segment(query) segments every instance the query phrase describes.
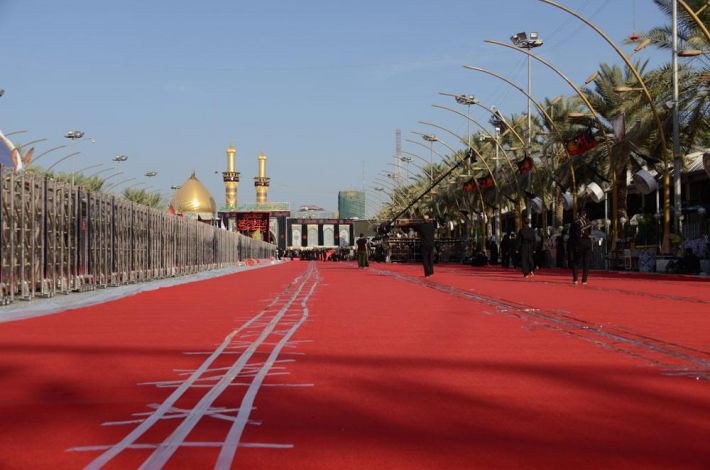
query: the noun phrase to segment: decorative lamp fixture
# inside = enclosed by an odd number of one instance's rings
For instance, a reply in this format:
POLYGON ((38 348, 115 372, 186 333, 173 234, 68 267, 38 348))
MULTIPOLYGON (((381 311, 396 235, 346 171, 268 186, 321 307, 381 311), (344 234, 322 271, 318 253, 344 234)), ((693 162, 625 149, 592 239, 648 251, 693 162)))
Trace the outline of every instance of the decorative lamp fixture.
POLYGON ((598 203, 603 200, 605 195, 603 190, 597 183, 593 182, 587 185, 587 192, 593 202, 598 203))
POLYGON ((464 94, 455 96, 455 99, 457 103, 464 105, 474 105, 478 103, 478 101, 474 96, 470 95, 462 95, 464 94))
POLYGON ((654 176, 651 172, 642 169, 638 172, 634 174, 632 178, 634 185, 639 192, 643 195, 647 195, 657 190, 658 188, 658 184, 654 176))

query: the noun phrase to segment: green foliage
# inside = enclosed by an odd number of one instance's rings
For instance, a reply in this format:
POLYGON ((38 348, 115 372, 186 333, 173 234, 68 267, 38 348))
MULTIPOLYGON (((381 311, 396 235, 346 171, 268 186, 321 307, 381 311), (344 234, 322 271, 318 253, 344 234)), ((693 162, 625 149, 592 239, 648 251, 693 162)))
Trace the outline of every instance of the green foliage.
MULTIPOLYGON (((625 176, 642 168, 662 172, 663 159, 672 155, 672 105, 672 70, 669 63, 650 70, 648 62, 637 62, 633 64, 648 88, 666 140, 664 149, 656 119, 645 96, 637 91, 621 93, 614 90, 619 87, 639 88, 641 83, 627 66, 600 64, 597 77, 584 90, 584 95, 599 116, 601 123, 592 117, 591 111, 576 94, 557 99, 545 98, 540 101, 548 116, 534 108, 532 120, 532 147, 527 149, 527 154, 538 158, 538 163, 529 180, 518 175, 515 163, 525 156, 526 145, 520 140, 527 137, 527 117, 525 113, 491 117, 488 123, 501 128, 498 167, 495 163, 496 146, 491 136, 492 130, 475 134, 472 145, 481 156, 474 165, 464 165, 438 186, 432 196, 421 199, 410 211, 429 212, 441 222, 460 221, 462 211, 489 215, 496 203, 494 190, 470 193, 463 193, 463 183, 466 179, 483 177, 493 174, 500 194, 498 203, 503 210, 520 211, 519 198, 524 191, 542 199, 546 208, 554 200, 558 207, 556 219, 562 222, 561 193, 572 189, 574 173, 577 187, 594 182, 607 189, 616 180, 618 217, 626 214, 628 190, 625 176), (575 138, 587 129, 593 129, 598 145, 585 153, 570 158, 564 143, 575 138), (618 140, 614 136, 613 121, 621 114, 626 118, 625 138, 618 140)), ((679 94, 680 142, 682 155, 710 146, 710 56, 702 55, 691 59, 681 59, 679 74, 679 94)), ((429 184, 428 167, 405 186, 398 187, 392 202, 381 211, 380 216, 391 216, 419 195, 429 184)), ((680 49, 710 50, 710 46, 701 29, 683 9, 679 7, 680 49)), ((671 26, 666 24, 641 34, 641 39, 650 38, 654 47, 669 48, 671 43, 671 26)), ((652 243, 656 236, 656 221, 642 220, 642 238, 652 243)), ((671 0, 654 0, 657 6, 670 18, 671 0)), ((467 144, 463 137, 459 143, 461 148, 448 157, 451 162, 460 159, 467 144)), ((705 5, 706 0, 685 0, 696 12, 705 5)), ((710 8, 705 8, 699 16, 706 26, 710 25, 710 8)), ((432 170, 437 174, 446 169, 441 163, 432 170)))
POLYGON ((153 192, 143 189, 126 189, 122 192, 122 196, 129 201, 158 209, 165 209, 165 203, 160 193, 153 192))
MULTIPOLYGON (((91 191, 100 191, 104 185, 104 179, 98 176, 89 176, 79 173, 74 173, 74 183, 75 185, 91 191)), ((47 171, 39 166, 31 165, 24 170, 29 173, 36 175, 45 176, 51 179, 67 183, 71 183, 73 174, 64 172, 55 173, 51 171, 47 171)))

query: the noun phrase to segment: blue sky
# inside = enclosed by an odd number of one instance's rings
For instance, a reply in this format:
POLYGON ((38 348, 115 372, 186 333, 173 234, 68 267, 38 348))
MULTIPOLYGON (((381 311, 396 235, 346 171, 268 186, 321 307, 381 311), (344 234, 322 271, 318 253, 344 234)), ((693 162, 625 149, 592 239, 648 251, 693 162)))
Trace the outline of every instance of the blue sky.
MULTIPOLYGON (((225 197, 220 173, 225 167, 225 147, 235 144, 241 180, 239 202, 253 202, 258 152, 263 151, 268 157, 267 171, 272 180, 270 200, 291 202, 293 207, 309 203, 336 210, 338 190, 363 187, 363 168, 367 187, 378 172, 389 169, 395 149, 395 129, 400 128, 404 139, 418 138, 411 131, 431 132, 416 121, 432 121, 464 135, 465 119, 431 107, 432 103, 451 104, 439 91, 473 94, 485 104, 495 104, 506 114, 525 110, 525 98, 494 79, 463 69, 465 63, 493 69, 523 84, 527 81, 524 55, 482 43, 485 38, 505 41, 517 31, 538 31, 546 44, 536 51, 581 83, 600 62, 621 63, 601 38, 564 13, 537 0, 341 1, 197 1, 0 0, 0 87, 7 91, 0 101, 0 129, 6 132, 23 129, 30 131, 15 138, 16 144, 43 137, 49 140, 37 146, 37 153, 63 143, 64 131, 80 128, 96 141, 79 144, 78 168, 97 163, 107 163, 116 153, 130 156, 119 169, 143 182, 146 169, 160 172, 146 184, 169 195, 171 185, 180 185, 194 169, 221 205, 225 197)), ((650 0, 561 0, 565 5, 583 12, 619 42, 633 33, 666 22, 650 0)), ((540 99, 568 92, 564 83, 539 65, 533 68, 533 95, 540 99)), ((670 59, 669 53, 648 49, 642 55, 656 63, 670 59)), ((404 142, 404 150, 428 157, 424 148, 404 142)), ((62 157, 62 149, 42 158, 47 164, 62 157)), ((488 118, 478 110, 474 116, 484 123, 488 118)), ((71 170, 69 162, 57 168, 71 170)))

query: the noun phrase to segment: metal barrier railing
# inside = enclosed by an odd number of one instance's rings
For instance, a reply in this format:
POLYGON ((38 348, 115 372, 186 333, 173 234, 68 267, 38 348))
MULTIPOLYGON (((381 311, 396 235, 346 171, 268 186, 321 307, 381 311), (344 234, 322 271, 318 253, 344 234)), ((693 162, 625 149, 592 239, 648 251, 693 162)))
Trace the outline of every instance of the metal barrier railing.
POLYGON ((9 303, 16 300, 80 291, 182 275, 229 266, 249 258, 262 259, 275 256, 277 246, 200 222, 181 218, 108 194, 90 191, 41 176, 0 167, 0 303, 9 303))

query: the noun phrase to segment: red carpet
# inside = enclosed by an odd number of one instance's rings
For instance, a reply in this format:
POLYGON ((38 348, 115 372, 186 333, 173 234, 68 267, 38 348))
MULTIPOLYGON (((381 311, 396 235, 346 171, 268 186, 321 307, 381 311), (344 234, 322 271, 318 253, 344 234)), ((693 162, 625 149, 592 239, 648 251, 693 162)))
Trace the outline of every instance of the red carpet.
POLYGON ((710 285, 703 282, 593 276, 588 286, 573 287, 561 272, 540 273, 531 282, 510 271, 438 265, 434 277, 424 280, 417 265, 374 265, 361 271, 348 263, 292 263, 145 293, 97 306, 29 320, 0 324, 0 469, 52 468, 137 468, 146 461, 149 468, 237 468, 342 469, 379 468, 706 468, 710 458, 710 353, 710 285))

